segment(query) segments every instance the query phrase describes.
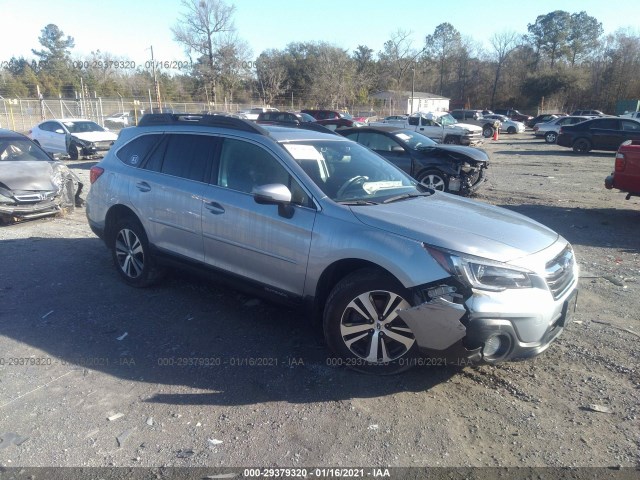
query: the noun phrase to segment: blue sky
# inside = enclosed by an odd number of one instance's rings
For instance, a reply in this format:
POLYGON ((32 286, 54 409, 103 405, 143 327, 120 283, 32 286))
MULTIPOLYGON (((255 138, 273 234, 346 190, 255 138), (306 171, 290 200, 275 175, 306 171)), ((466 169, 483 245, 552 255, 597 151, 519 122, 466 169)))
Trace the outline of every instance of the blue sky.
MULTIPOLYGON (((485 43, 493 34, 509 30, 526 33, 527 23, 534 23, 537 16, 559 9, 573 13, 583 10, 603 23, 605 34, 621 28, 632 28, 637 34, 640 17, 640 0, 616 0, 614 4, 599 0, 519 0, 496 2, 461 0, 237 0, 228 2, 236 5, 235 22, 240 37, 249 43, 255 57, 266 48, 282 48, 292 41, 326 41, 351 51, 363 43, 377 52, 394 31, 400 28, 412 31, 415 47, 421 48, 424 37, 432 32, 439 23, 449 22, 464 35, 485 43)), ((40 49, 37 39, 44 25, 51 23, 58 25, 66 34, 74 37, 76 46, 71 53, 77 57, 88 56, 91 51, 100 50, 141 63, 150 58, 149 46, 153 45, 155 60, 172 61, 187 60, 182 47, 173 40, 170 27, 175 24, 182 9, 178 0, 0 0, 0 19, 2 23, 2 40, 0 44, 0 61, 16 56, 32 57, 31 48, 40 49)))

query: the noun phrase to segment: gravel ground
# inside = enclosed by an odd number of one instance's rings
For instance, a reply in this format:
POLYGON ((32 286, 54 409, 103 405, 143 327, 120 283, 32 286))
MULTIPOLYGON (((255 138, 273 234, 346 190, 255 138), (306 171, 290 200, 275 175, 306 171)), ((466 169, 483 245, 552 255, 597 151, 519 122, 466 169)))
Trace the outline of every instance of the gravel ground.
MULTIPOLYGON (((136 291, 117 279, 107 248, 89 230, 82 209, 63 217, 0 227, 0 438, 0 466, 188 466, 192 467, 243 466, 416 466, 639 467, 639 426, 640 198, 625 201, 623 194, 605 190, 602 182, 613 166, 613 153, 592 153, 583 157, 525 134, 505 136, 484 146, 493 158, 490 180, 475 198, 526 214, 558 231, 574 245, 581 268, 579 306, 571 325, 543 355, 530 361, 478 367, 420 367, 400 376, 376 378, 333 366, 320 334, 301 319, 299 313, 265 303, 199 277, 177 272, 157 287, 136 291)), ((68 163, 88 183, 88 170, 94 162, 85 160, 68 163)))

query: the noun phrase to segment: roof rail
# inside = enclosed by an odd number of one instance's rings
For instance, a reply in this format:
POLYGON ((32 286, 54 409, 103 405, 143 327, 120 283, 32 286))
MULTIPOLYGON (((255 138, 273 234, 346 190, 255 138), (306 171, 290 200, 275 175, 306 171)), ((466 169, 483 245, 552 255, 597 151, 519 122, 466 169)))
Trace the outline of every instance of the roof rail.
POLYGON ((138 123, 138 127, 147 126, 190 124, 204 125, 208 126, 234 129, 268 136, 268 132, 259 126, 247 120, 221 115, 193 114, 189 113, 172 114, 165 113, 157 114, 144 114, 138 123))

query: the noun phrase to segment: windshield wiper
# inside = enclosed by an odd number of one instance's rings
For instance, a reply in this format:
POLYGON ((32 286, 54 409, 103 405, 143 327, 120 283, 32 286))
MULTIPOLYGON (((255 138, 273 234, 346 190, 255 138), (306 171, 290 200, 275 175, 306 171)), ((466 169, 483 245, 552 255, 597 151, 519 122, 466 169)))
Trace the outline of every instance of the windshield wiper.
POLYGON ((393 196, 387 199, 382 202, 384 204, 391 203, 396 201, 408 199, 413 198, 415 198, 432 195, 435 191, 427 191, 429 192, 425 192, 414 194, 416 193, 410 193, 393 196))
POLYGON ((348 201, 338 201, 337 203, 342 204, 340 205, 355 206, 373 205, 377 205, 380 203, 368 200, 350 200, 352 201, 346 200, 348 201))

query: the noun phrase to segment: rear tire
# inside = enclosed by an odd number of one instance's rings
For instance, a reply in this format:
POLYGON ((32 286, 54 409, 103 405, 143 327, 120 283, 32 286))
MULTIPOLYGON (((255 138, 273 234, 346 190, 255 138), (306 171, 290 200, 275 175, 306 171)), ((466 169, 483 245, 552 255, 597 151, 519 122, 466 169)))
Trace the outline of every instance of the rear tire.
POLYGON ((323 322, 325 338, 329 347, 338 357, 336 364, 344 365, 361 372, 385 375, 395 374, 411 368, 419 352, 413 333, 407 324, 397 315, 396 311, 412 307, 409 302, 410 294, 395 278, 374 269, 364 269, 355 272, 341 280, 333 289, 327 301, 323 322))
POLYGON ((147 236, 142 226, 137 219, 130 217, 124 217, 118 219, 109 243, 114 263, 121 278, 129 285, 140 288, 152 285, 162 277, 163 269, 159 267, 151 254, 147 236))
POLYGON ((492 138, 494 134, 495 130, 494 127, 489 126, 485 126, 483 129, 483 137, 486 138, 492 138))
POLYGON ((577 153, 588 153, 591 149, 591 144, 588 139, 582 138, 578 138, 580 139, 575 140, 573 144, 573 151, 577 153))

